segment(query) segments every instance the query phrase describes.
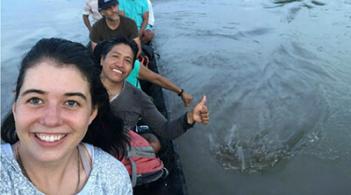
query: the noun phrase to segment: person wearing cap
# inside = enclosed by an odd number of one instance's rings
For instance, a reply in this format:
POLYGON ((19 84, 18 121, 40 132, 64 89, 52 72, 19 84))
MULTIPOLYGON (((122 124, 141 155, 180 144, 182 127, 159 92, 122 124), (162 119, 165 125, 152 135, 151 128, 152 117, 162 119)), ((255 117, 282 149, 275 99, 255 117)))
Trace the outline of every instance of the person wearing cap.
POLYGON ((155 35, 151 29, 151 26, 147 25, 149 24, 150 15, 150 9, 152 12, 151 2, 148 0, 119 0, 120 2, 120 9, 121 15, 124 15, 132 19, 136 22, 139 32, 140 39, 141 39, 143 43, 149 43, 155 35))
POLYGON ((96 0, 86 0, 84 5, 83 12, 82 16, 84 24, 90 32, 92 28, 92 25, 102 18, 101 14, 99 13, 98 6, 98 1, 96 0), (89 18, 89 17, 91 16, 91 22, 89 18))
POLYGON ((138 45, 138 57, 141 52, 141 45, 136 24, 132 19, 119 15, 118 0, 98 0, 98 9, 100 13, 103 17, 94 24, 90 32, 90 37, 92 49, 93 50, 98 42, 112 39, 118 36, 124 36, 135 41, 138 45))

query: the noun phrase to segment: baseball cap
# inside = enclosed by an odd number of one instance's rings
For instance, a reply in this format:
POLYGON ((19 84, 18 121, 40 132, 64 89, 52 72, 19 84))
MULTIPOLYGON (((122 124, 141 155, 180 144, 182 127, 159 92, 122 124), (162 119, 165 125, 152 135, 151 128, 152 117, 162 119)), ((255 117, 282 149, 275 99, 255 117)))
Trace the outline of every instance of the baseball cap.
POLYGON ((98 10, 100 11, 106 9, 110 7, 118 4, 118 0, 98 0, 98 10))

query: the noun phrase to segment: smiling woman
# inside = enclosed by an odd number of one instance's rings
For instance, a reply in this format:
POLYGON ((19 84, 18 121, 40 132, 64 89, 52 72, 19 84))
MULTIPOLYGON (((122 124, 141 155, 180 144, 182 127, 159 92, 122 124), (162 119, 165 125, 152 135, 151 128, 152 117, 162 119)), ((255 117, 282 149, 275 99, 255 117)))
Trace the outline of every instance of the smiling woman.
POLYGON ((133 194, 128 174, 123 165, 117 160, 100 149, 93 146, 97 146, 108 152, 116 152, 121 159, 124 155, 128 140, 122 129, 122 121, 111 114, 107 92, 104 88, 94 67, 94 63, 90 57, 87 49, 81 44, 61 39, 52 38, 40 40, 29 52, 23 60, 17 82, 15 98, 11 111, 3 122, 1 134, 3 140, 9 144, 2 144, 1 163, 1 193, 10 194, 36 194, 40 193, 51 194, 75 194, 81 192, 85 194, 133 194))

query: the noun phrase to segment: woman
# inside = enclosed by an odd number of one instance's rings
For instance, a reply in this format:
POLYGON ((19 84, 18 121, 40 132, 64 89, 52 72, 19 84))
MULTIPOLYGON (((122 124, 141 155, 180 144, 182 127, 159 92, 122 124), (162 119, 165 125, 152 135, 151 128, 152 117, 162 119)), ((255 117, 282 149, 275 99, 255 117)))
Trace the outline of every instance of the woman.
POLYGON ((133 194, 128 173, 122 164, 104 151, 117 153, 120 158, 124 156, 128 140, 122 129, 122 121, 111 114, 107 94, 100 80, 88 51, 83 45, 62 39, 53 38, 40 40, 27 54, 22 61, 15 92, 15 100, 12 107, 12 111, 3 122, 1 134, 3 140, 9 144, 2 144, 1 163, 1 194, 116 194, 133 194), (102 149, 93 146, 101 147, 102 149))
POLYGON ((140 118, 158 135, 165 138, 173 139, 181 135, 196 123, 202 123, 207 124, 209 119, 208 110, 206 104, 206 97, 203 97, 199 103, 194 107, 192 111, 187 113, 175 120, 167 120, 157 109, 149 97, 144 93, 125 81, 126 78, 132 69, 135 61, 137 50, 137 46, 135 42, 124 38, 117 38, 117 39, 105 42, 103 42, 97 46, 94 55, 96 59, 100 64, 102 68, 101 73, 101 78, 102 82, 106 88, 109 95, 112 109, 115 115, 123 119, 124 123, 124 129, 130 129, 134 128, 140 118))

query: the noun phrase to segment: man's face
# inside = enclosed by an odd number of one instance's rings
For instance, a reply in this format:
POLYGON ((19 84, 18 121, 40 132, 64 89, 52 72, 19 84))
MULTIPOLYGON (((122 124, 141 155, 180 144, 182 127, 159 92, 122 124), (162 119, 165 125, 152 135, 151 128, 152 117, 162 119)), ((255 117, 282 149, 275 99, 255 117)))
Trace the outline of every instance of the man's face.
POLYGON ((101 58, 100 64, 102 65, 102 76, 107 79, 111 82, 114 83, 118 83, 123 82, 126 77, 128 76, 131 71, 132 70, 134 61, 133 62, 134 55, 132 49, 127 45, 123 44, 119 44, 117 45, 116 45, 108 52, 106 56, 101 58))
POLYGON ((115 21, 119 19, 118 13, 119 9, 118 8, 118 4, 111 6, 110 7, 103 10, 101 12, 102 15, 105 16, 106 19, 110 20, 115 21))

